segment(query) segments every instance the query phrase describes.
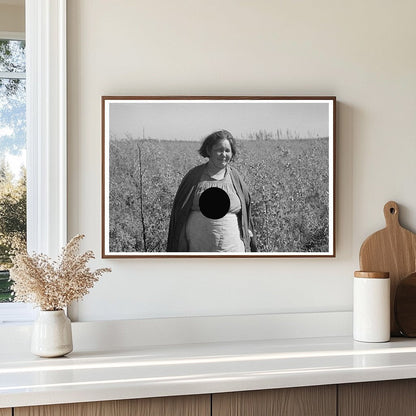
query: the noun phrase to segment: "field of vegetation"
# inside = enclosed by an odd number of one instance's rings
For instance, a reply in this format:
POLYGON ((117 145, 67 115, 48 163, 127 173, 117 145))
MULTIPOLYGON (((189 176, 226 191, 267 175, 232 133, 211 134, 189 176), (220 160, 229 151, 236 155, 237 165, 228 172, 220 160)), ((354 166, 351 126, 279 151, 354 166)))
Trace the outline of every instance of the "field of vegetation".
MULTIPOLYGON (((259 252, 327 252, 329 248, 329 199, 328 138, 314 139, 266 140, 240 140, 233 165, 243 176, 251 191, 253 203, 252 207, 259 252)), ((109 202, 110 252, 165 252, 171 207, 177 188, 185 173, 194 166, 205 161, 197 152, 200 142, 124 138, 120 139, 113 138, 110 142, 110 187, 109 202)))

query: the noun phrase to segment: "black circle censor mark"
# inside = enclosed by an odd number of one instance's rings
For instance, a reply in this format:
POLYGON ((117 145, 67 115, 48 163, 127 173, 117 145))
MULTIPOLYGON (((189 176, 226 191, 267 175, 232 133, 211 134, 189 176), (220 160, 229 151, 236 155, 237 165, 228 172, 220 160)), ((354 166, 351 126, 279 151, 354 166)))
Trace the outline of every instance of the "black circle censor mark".
POLYGON ((217 187, 212 187, 205 190, 201 195, 199 201, 199 205, 201 213, 208 218, 213 219, 219 219, 225 216, 229 210, 230 206, 230 199, 227 193, 223 190, 217 187))

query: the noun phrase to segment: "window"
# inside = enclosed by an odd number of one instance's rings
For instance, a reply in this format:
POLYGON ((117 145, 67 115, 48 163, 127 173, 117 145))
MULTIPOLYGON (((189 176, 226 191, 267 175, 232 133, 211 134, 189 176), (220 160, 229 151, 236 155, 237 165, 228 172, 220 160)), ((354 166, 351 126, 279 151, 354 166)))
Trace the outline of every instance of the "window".
MULTIPOLYGON (((25 0, 26 40, 26 59, 27 75, 26 94, 27 156, 27 246, 29 251, 42 252, 54 258, 66 242, 66 99, 66 0, 25 0)), ((28 321, 33 319, 34 312, 31 305, 12 303, 0 303, 0 323, 5 322, 28 321)))
POLYGON ((33 319, 33 310, 31 305, 9 303, 12 299, 9 277, 10 257, 11 246, 19 241, 22 244, 26 244, 26 228, 27 224, 26 207, 26 71, 26 47, 23 33, 0 33, 0 188, 0 323, 9 322, 27 321, 33 319))
POLYGON ((26 245, 26 65, 25 42, 20 34, 0 34, 0 303, 12 302, 8 269, 11 265, 10 254, 14 244, 26 245))

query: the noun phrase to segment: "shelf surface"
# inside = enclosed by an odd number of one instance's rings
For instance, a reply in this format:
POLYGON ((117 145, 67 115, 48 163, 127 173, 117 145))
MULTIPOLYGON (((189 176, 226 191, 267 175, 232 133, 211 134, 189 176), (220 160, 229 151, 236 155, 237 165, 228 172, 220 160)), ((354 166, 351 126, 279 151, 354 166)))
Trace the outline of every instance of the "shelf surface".
POLYGON ((135 348, 112 350, 83 350, 76 351, 63 358, 43 359, 21 351, 0 353, 0 408, 65 403, 211 393, 359 382, 412 378, 416 378, 416 339, 394 338, 388 343, 362 343, 353 341, 350 337, 330 337, 299 339, 200 343, 181 345, 143 346, 135 348))

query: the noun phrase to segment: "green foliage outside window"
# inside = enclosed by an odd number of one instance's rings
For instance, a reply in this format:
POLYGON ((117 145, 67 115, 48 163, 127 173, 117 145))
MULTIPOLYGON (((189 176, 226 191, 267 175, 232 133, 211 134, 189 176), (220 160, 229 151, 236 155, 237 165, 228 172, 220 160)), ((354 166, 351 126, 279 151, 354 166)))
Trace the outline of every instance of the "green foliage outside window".
POLYGON ((25 65, 25 42, 18 40, 0 40, 0 71, 2 75, 0 79, 0 302, 8 302, 12 300, 8 269, 12 266, 11 257, 14 248, 26 243, 26 172, 24 166, 24 150, 26 146, 26 94, 25 65))

